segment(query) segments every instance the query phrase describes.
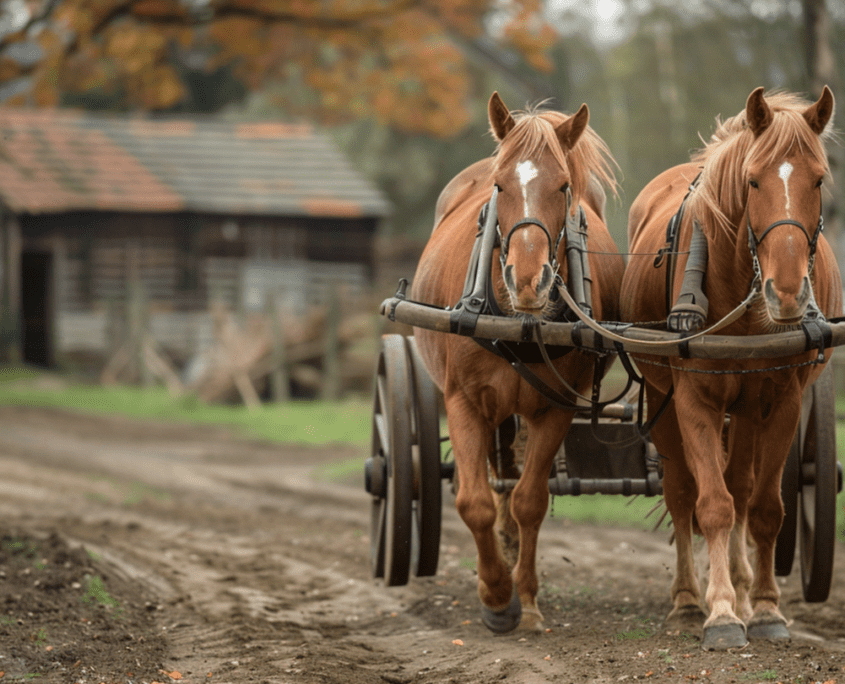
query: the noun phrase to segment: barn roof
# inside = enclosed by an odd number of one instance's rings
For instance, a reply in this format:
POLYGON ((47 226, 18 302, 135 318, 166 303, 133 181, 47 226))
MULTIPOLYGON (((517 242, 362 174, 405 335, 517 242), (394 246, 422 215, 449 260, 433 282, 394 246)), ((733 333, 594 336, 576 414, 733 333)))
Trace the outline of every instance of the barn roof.
POLYGON ((241 214, 269 214, 346 217, 383 217, 389 212, 389 204, 372 184, 357 172, 330 141, 305 124, 231 122, 197 118, 161 119, 110 116, 59 110, 33 110, 0 108, 0 199, 15 212, 40 213, 90 209, 130 211, 196 211, 241 214))

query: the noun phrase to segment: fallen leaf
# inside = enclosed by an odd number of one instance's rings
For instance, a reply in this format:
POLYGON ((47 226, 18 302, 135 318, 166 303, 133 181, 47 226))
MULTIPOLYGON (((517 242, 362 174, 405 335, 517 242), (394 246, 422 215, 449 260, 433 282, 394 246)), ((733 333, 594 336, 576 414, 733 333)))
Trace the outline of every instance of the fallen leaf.
POLYGON ((653 670, 651 670, 645 673, 645 677, 650 677, 654 674, 653 670))
POLYGON ((160 673, 164 674, 173 680, 177 680, 182 679, 182 674, 177 671, 169 672, 168 672, 164 670, 160 670, 160 673))
POLYGON ((543 658, 546 661, 551 661, 551 655, 548 655, 543 658))
POLYGON ((462 646, 464 645, 464 642, 460 639, 456 639, 452 641, 452 643, 453 645, 462 646))
POLYGON ((45 649, 48 652, 52 651, 55 648, 52 645, 45 647, 45 649))
POLYGON ((472 623, 472 621, 468 619, 466 620, 465 620, 460 624, 465 625, 471 625, 472 623))

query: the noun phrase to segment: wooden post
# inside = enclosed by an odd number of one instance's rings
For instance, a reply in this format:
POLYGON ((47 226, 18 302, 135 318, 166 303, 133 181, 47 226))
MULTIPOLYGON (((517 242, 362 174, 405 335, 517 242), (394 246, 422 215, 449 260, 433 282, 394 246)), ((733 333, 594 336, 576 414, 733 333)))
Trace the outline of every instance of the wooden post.
POLYGON ((145 387, 151 387, 154 383, 153 376, 148 366, 144 348, 144 339, 147 331, 148 323, 147 303, 143 285, 140 275, 140 248, 136 241, 132 241, 127 247, 129 264, 128 273, 128 325, 133 365, 137 370, 141 385, 145 387))
POLYGON ((272 399, 276 402, 286 402, 290 400, 290 382, 287 356, 286 341, 280 319, 279 299, 276 293, 267 292, 266 311, 269 321, 269 331, 272 343, 272 370, 270 374, 272 399))
POLYGON ((341 314, 338 287, 334 286, 330 290, 330 298, 327 313, 324 346, 323 373, 321 391, 321 399, 332 401, 337 401, 340 397, 340 352, 339 331, 341 314))
POLYGON ((22 245, 19 225, 16 216, 5 211, 0 219, 2 223, 2 250, 3 254, 2 293, 0 301, 0 359, 16 364, 22 360, 21 339, 20 269, 22 245))

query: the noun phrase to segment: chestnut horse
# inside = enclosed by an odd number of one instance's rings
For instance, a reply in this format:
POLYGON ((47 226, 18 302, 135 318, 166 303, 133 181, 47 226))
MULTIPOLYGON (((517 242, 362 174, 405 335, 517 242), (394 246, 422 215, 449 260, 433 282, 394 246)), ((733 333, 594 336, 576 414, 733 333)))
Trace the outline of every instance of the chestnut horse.
MULTIPOLYGON (((841 278, 830 246, 821 234, 822 180, 829 170, 824 146, 834 108, 833 96, 827 87, 814 105, 788 93, 765 94, 760 87, 750 94, 744 111, 718 125, 710 141, 686 163, 663 172, 643 189, 630 208, 628 232, 631 255, 624 279, 620 304, 623 321, 639 322, 667 319, 666 267, 655 268, 654 254, 665 245, 667 224, 686 196, 671 302, 679 295, 694 222, 700 226, 709 250, 704 281, 709 302, 706 325, 715 324, 749 296, 749 309, 719 334, 752 335, 795 329, 806 316, 841 315, 841 278)), ((747 637, 789 638, 774 575, 774 547, 784 513, 780 492, 781 474, 799 421, 802 390, 818 377, 831 351, 816 365, 818 350, 785 358, 714 361, 636 357, 645 380, 649 413, 656 412, 674 386, 672 401, 650 433, 659 452, 665 457, 663 486, 666 505, 672 516, 677 550, 676 574, 671 590, 673 608, 666 621, 671 627, 704 628, 703 649, 724 649, 745 644, 747 637), (694 530, 706 539, 710 567, 704 615, 693 559, 692 538, 694 530), (757 549, 754 568, 748 560, 745 532, 749 532, 757 549)))
MULTIPOLYGON (((554 317, 563 306, 555 291, 560 278, 567 283, 566 239, 560 239, 568 210, 574 217, 580 206, 586 215, 590 249, 605 254, 589 256, 593 313, 600 318, 617 320, 619 289, 625 265, 604 223, 604 185, 615 190, 612 160, 605 144, 588 125, 589 111, 585 104, 574 115, 538 110, 512 115, 496 92, 487 105, 491 130, 498 143, 494 156, 469 166, 445 187, 437 204, 435 227, 420 260, 412 285, 413 299, 442 307, 455 305, 461 297, 476 234, 478 215, 496 187, 498 222, 506 249, 504 264, 500 263, 501 247, 494 249, 491 278, 497 306, 506 315, 534 318, 554 317)), ((539 629, 543 618, 537 606, 536 548, 539 530, 549 504, 548 482, 554 458, 574 415, 554 405, 513 370, 507 361, 466 337, 415 328, 417 344, 431 377, 443 392, 459 485, 456 497, 457 510, 475 538, 478 554, 478 589, 484 622, 492 631, 507 632, 517 627, 539 629), (500 473, 493 457, 496 429, 514 415, 520 416, 527 433, 521 475, 513 463, 505 464, 500 473), (490 471, 497 477, 520 478, 509 496, 495 494, 489 483, 490 471)), ((595 355, 574 350, 553 361, 554 371, 541 363, 528 363, 528 367, 552 388, 574 401, 576 397, 557 382, 554 370, 582 395, 592 380, 595 355)))

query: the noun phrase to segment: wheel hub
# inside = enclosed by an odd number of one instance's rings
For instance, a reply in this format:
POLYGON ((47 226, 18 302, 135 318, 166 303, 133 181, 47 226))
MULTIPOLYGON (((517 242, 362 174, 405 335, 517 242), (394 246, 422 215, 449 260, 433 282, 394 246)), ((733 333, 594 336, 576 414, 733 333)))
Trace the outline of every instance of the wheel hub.
POLYGON ((366 459, 365 464, 365 490, 372 495, 376 497, 383 498, 387 497, 387 466, 386 459, 380 454, 366 459))

